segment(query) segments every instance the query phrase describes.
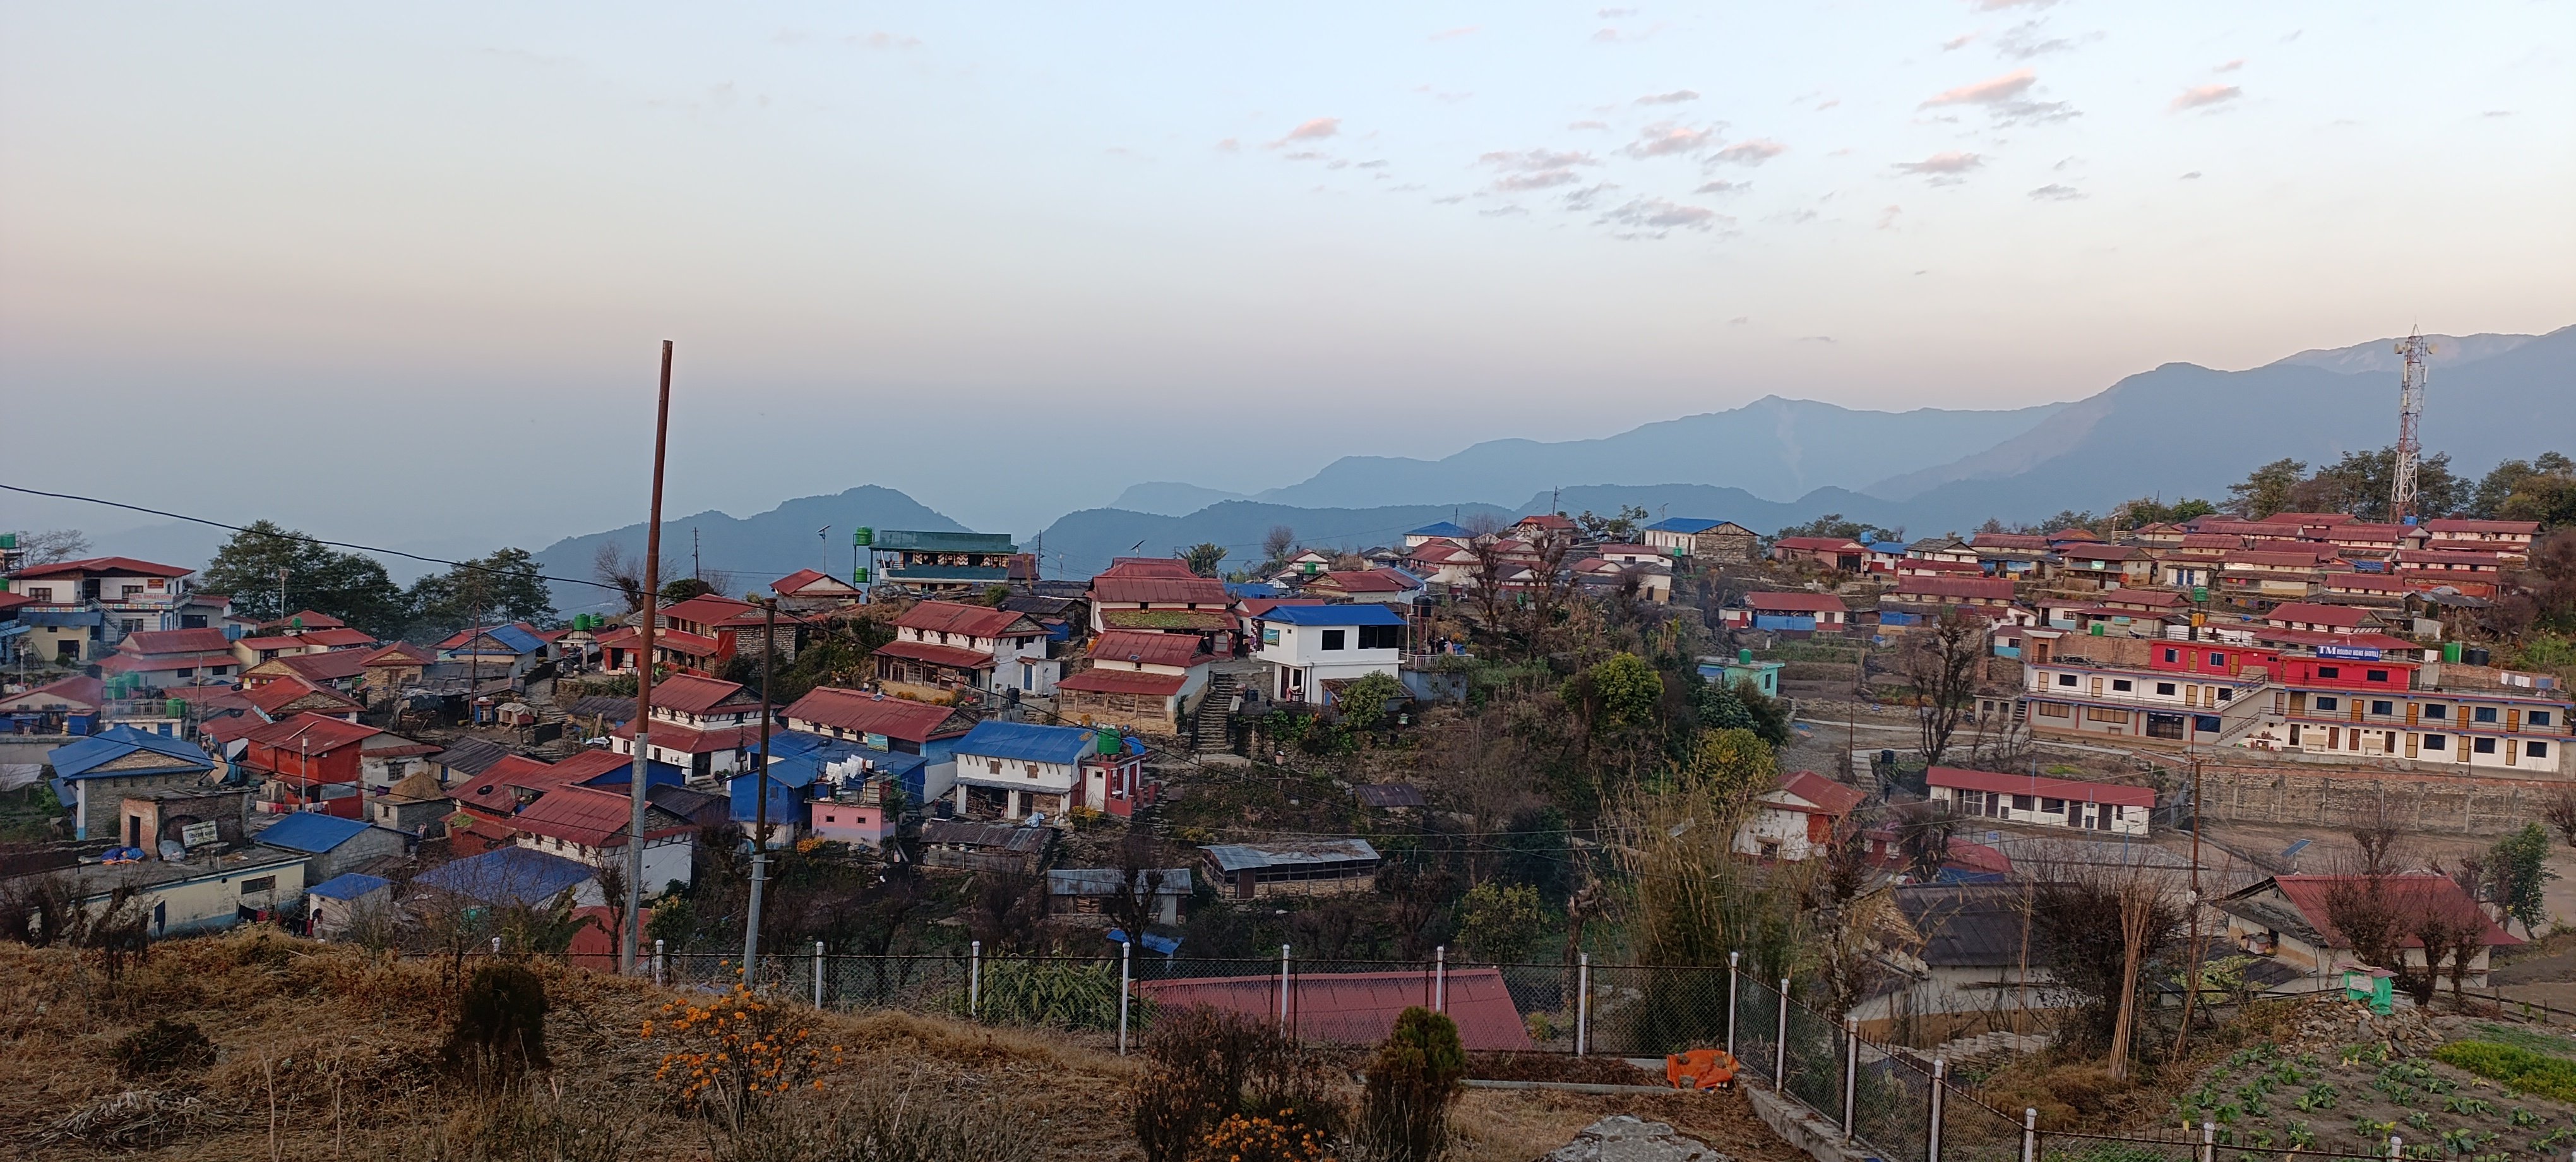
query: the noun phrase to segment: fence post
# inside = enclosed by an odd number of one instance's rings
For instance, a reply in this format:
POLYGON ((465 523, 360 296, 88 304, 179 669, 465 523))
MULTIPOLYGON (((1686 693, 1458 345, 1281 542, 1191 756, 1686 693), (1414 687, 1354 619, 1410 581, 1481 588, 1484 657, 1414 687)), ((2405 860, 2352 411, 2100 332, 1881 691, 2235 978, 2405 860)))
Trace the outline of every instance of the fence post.
POLYGON ((1738 992, 1738 971, 1740 952, 1730 950, 1728 964, 1728 1016, 1726 1040, 1726 1049, 1730 1058, 1734 1058, 1737 1044, 1736 1037, 1738 992))
POLYGON ((656 938, 654 945, 651 966, 654 983, 658 986, 665 984, 665 940, 656 938))
POLYGON ((490 952, 496 956, 502 953, 503 937, 496 935, 490 939, 490 952))
POLYGON ((2387 1157, 2394 1162, 2401 1157, 2402 1140, 2400 1136, 2392 1134, 2387 1141, 2387 1157))
POLYGON ((1786 1039, 1790 998, 1789 994, 1790 978, 1782 978, 1779 983, 1776 1011, 1777 1017, 1775 1040, 1775 1089, 1785 1094, 1786 1039))
POLYGON ((1847 1017, 1842 1094, 1842 1127, 1846 1144, 1855 1138, 1856 1104, 1857 1048, 1858 1043, 1856 1018, 1847 1017))
POLYGON ((2037 1162, 2037 1132, 2036 1128, 2037 1112, 2035 1108, 2026 1107, 2022 1133, 2021 1154, 2021 1162, 2037 1162))
POLYGON ((1578 968, 1578 989, 1576 1019, 1575 1052, 1578 1057, 1586 1054, 1588 1048, 1589 962, 1588 952, 1579 953, 1578 968))
POLYGON ((1435 947, 1435 956, 1433 980, 1433 998, 1432 1011, 1436 1013, 1445 1012, 1445 945, 1435 947))
POLYGON ((981 944, 980 940, 970 941, 969 1020, 978 1017, 980 1004, 980 956, 981 944))
POLYGON ((1280 947, 1280 984, 1278 1002, 1278 1022, 1283 1035, 1288 1034, 1290 1030, 1290 945, 1284 942, 1280 947))
POLYGON ((1935 1058, 1929 1092, 1927 1138, 1927 1162, 1940 1162, 1942 1129, 1946 1092, 1946 1059, 1935 1058))
POLYGON ((2205 1119, 2201 1124, 2202 1140, 2198 1154, 2200 1162, 2215 1162, 2215 1123, 2205 1119))
POLYGON ((1130 960, 1132 949, 1132 940, 1121 941, 1120 967, 1121 971, 1121 987, 1119 999, 1118 1054, 1123 1057, 1127 1054, 1129 1033, 1130 983, 1131 979, 1130 960))
POLYGON ((825 993, 824 981, 827 965, 825 943, 821 940, 816 940, 814 946, 814 966, 813 999, 814 1005, 818 1010, 824 1007, 825 993))

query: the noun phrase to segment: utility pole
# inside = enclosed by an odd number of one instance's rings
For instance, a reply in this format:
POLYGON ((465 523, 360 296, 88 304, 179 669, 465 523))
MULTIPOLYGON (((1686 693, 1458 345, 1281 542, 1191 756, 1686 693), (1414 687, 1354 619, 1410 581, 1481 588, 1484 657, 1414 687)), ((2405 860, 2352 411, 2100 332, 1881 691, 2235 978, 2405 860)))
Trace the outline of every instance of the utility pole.
POLYGON ((286 590, 289 571, 286 567, 282 566, 277 569, 278 587, 278 603, 276 615, 277 620, 284 621, 288 615, 286 603, 286 590))
POLYGON ((2177 1057, 2184 1051, 2196 1000, 2203 986, 2204 951, 2201 943, 2200 926, 2201 898, 2200 875, 2201 853, 2200 797, 2203 761, 2199 755, 2193 753, 2190 757, 2192 786, 2192 840, 2190 876, 2188 958, 2187 978, 2191 984, 2184 998, 2182 1015, 2173 1052, 2177 1057))
POLYGON ((692 526, 692 579, 703 581, 703 577, 700 556, 700 534, 697 526, 692 526))
POLYGON ((776 603, 774 597, 763 599, 764 628, 761 690, 760 733, 761 745, 757 759, 754 846, 746 928, 744 960, 746 986, 752 985, 756 974, 762 898, 770 836, 767 810, 769 785, 766 773, 770 758, 776 603))
POLYGON ((673 343, 663 340, 654 441, 643 599, 638 641, 638 698, 630 773, 630 821, 628 851, 627 897, 620 952, 620 972, 632 976, 636 965, 644 871, 644 857, 654 637, 658 603, 661 516, 673 343))

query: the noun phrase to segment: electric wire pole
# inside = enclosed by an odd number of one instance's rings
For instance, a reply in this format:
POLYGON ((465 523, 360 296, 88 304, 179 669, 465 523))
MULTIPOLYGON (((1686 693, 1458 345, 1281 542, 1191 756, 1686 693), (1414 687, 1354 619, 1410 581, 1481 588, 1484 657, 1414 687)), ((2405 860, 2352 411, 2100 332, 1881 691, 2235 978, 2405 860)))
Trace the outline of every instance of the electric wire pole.
POLYGON ((770 835, 767 810, 769 790, 767 775, 772 728, 772 684, 773 680, 776 606, 774 597, 763 599, 764 628, 761 688, 760 733, 761 744, 756 766, 756 796, 754 842, 745 935, 744 978, 747 987, 755 985, 763 888, 770 835))
POLYGON ((620 972, 632 976, 636 967, 643 883, 654 637, 658 612, 659 562, 662 502, 673 343, 665 339, 662 344, 657 411, 652 459, 652 480, 637 660, 638 696, 630 774, 630 820, 627 868, 627 895, 620 951, 620 972))

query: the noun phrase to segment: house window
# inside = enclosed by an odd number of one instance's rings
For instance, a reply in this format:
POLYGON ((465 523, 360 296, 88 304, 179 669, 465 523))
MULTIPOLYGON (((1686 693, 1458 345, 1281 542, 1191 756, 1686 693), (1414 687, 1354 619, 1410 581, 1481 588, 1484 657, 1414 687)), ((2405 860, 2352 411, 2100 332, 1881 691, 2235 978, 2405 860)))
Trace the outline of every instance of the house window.
POLYGON ((2480 737, 2473 740, 2473 754, 2496 754, 2496 739, 2480 737))
POLYGON ((2339 706, 2339 699, 2329 696, 2321 696, 2314 699, 2315 708, 2319 711, 2328 712, 2337 710, 2339 706))
POLYGON ((2064 687, 2073 687, 2078 685, 2078 679, 2076 675, 2069 673, 2062 673, 2057 676, 2057 685, 2064 687))
POLYGON ((2525 757, 2546 759, 2548 752, 2548 744, 2544 742, 2532 741, 2525 743, 2525 757))
POLYGON ((2012 805, 2014 810, 2027 812, 2033 810, 2033 795, 2013 795, 2013 801, 2012 805))
POLYGON ((2094 707, 2087 709, 2086 717, 2088 721, 2110 724, 2126 725, 2131 715, 2127 710, 2094 707))
POLYGON ((2069 707, 2065 704, 2050 702, 2039 702, 2035 704, 2037 713, 2042 717, 2063 718, 2069 716, 2069 707))
POLYGON ((2387 716, 2394 715, 2393 702, 2385 700, 2375 700, 2370 703, 2369 713, 2376 716, 2387 716))
POLYGON ((997 775, 1001 773, 1001 760, 994 758, 988 760, 990 774, 997 775))
POLYGON ((2169 682, 2158 682, 2155 688, 2155 693, 2161 696, 2173 696, 2177 690, 2176 684, 2169 682))
POLYGON ((2365 680, 2374 683, 2386 683, 2389 679, 2389 671, 2382 669, 2365 670, 2365 680))
POLYGON ((2132 681, 2128 679, 2114 679, 2111 684, 2113 691, 2118 692, 2132 692, 2134 687, 2132 681))
POLYGON ((2422 714, 2424 718, 2432 720, 2441 720, 2447 718, 2447 706, 2443 704, 2427 704, 2424 708, 2422 714))
POLYGON ((2223 668, 2226 664, 2226 655, 2220 652, 2212 652, 2207 655, 2207 665, 2223 668))
POLYGON ((240 894, 245 897, 275 891, 277 878, 272 875, 245 879, 240 885, 240 894))
POLYGON ((2474 722, 2484 724, 2498 722, 2498 710, 2493 707, 2475 707, 2472 712, 2474 722))
POLYGON ((2543 710, 2533 710, 2527 716, 2527 721, 2531 726, 2542 727, 2551 725, 2552 719, 2551 712, 2543 710))
POLYGON ((2232 688, 2222 687, 2216 687, 2216 696, 2219 701, 2224 702, 2232 700, 2233 693, 2232 688))
POLYGON ((1321 644, 1319 648, 1324 651, 1344 651, 1348 631, 1341 629, 1326 629, 1321 632, 1321 644))
POLYGON ((2428 734, 2423 736, 2422 745, 2423 749, 2433 751, 2447 750, 2447 736, 2439 734, 2428 734))
POLYGON ((180 678, 190 678, 194 676, 194 668, 183 667, 174 671, 174 676, 180 678))
POLYGON ((2321 678, 2339 678, 2339 666, 2319 666, 2316 674, 2321 678))
POLYGON ((2170 648, 2163 651, 2164 657, 2164 661, 2168 663, 2177 663, 2179 659, 2179 650, 2170 648))

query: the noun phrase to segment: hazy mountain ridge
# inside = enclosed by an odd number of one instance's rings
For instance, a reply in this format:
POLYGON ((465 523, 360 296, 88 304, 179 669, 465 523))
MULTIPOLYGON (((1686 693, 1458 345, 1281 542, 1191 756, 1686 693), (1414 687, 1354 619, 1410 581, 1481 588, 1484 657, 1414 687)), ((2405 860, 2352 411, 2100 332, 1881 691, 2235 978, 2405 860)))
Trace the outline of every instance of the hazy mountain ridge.
MULTIPOLYGON (((772 581, 806 567, 846 576, 851 564, 851 531, 859 526, 930 531, 968 531, 958 522, 921 504, 899 490, 865 484, 838 494, 791 499, 770 510, 742 519, 714 510, 665 519, 661 533, 664 582, 691 575, 693 546, 705 572, 725 574, 722 589, 731 595, 765 589, 772 581)), ((559 540, 534 555, 544 573, 557 578, 588 579, 600 545, 614 542, 625 555, 641 560, 647 537, 643 522, 559 540)), ((558 610, 566 614, 607 609, 613 595, 587 585, 557 583, 553 588, 558 610)))

